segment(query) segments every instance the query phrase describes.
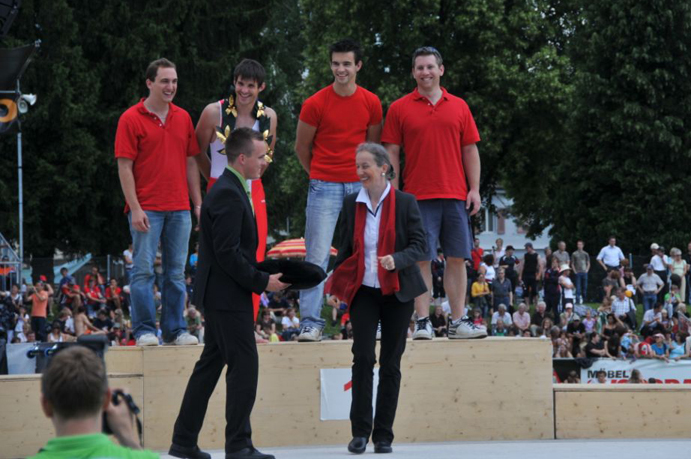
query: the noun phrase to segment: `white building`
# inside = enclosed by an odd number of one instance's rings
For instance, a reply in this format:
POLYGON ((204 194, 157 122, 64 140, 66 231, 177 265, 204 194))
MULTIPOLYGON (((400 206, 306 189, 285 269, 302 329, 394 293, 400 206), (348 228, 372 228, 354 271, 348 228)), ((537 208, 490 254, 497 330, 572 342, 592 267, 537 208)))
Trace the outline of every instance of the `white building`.
MULTIPOLYGON (((515 250, 515 255, 520 258, 525 251, 524 246, 526 242, 532 242, 534 249, 542 254, 545 247, 549 246, 550 239, 549 234, 549 226, 540 236, 533 240, 526 237, 526 230, 515 220, 509 216, 507 211, 513 203, 512 199, 506 196, 504 189, 497 187, 496 194, 490 199, 495 208, 495 212, 490 212, 489 205, 481 210, 484 211, 484 222, 479 233, 475 235, 480 241, 480 246, 484 249, 486 253, 494 247, 498 238, 504 239, 504 249, 509 245, 513 246, 515 250)), ((575 249, 567 247, 567 250, 575 249)))

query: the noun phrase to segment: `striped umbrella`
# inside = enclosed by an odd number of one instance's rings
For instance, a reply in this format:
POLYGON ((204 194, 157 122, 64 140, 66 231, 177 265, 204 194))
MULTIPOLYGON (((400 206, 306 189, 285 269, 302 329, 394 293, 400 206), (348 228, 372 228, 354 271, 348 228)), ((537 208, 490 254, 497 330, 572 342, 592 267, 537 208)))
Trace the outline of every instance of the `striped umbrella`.
MULTIPOLYGON (((267 252, 266 256, 269 258, 305 258, 306 254, 305 241, 303 237, 298 239, 291 239, 280 242, 267 252)), ((331 256, 337 256, 337 250, 331 246, 330 253, 331 256)))

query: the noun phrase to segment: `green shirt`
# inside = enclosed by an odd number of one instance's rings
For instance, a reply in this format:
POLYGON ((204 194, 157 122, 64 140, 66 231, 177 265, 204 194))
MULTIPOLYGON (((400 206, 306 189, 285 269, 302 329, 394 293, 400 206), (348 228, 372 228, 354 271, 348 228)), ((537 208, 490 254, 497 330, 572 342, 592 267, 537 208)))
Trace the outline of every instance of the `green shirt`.
POLYGON ((134 450, 114 444, 104 433, 95 434, 57 437, 50 440, 38 454, 32 457, 32 459, 66 459, 75 458, 124 459, 150 459, 159 458, 159 455, 148 450, 134 450))
POLYGON ((246 179, 235 169, 229 165, 227 168, 229 170, 239 179, 245 192, 246 192, 248 198, 253 211, 254 213, 254 209, 252 200, 251 195, 251 191, 249 187, 246 179))

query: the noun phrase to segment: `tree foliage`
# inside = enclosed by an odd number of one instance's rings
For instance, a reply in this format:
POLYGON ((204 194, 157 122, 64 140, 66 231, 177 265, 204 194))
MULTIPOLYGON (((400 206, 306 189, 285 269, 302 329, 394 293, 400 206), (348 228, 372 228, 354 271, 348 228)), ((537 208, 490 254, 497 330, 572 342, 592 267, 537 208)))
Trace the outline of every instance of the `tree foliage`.
POLYGON ((691 18, 691 6, 688 2, 654 0, 647 2, 617 0, 610 2, 583 3, 569 52, 575 71, 572 115, 568 124, 568 147, 561 152, 561 163, 555 172, 558 182, 552 194, 552 206, 547 218, 554 224, 554 234, 569 241, 580 237, 594 245, 604 245, 608 235, 615 234, 625 249, 647 253, 647 248, 653 240, 666 246, 685 247, 690 237, 686 224, 691 214, 691 204, 684 194, 691 185, 691 139, 688 128, 691 124, 691 58, 689 54, 691 18))
MULTIPOLYGON (((25 0, 3 48, 42 40, 41 49, 21 82, 24 92, 38 93, 38 102, 23 119, 25 157, 25 234, 27 255, 51 257, 56 248, 69 253, 119 253, 129 236, 113 152, 115 130, 120 113, 146 95, 143 73, 148 62, 163 55, 176 62, 180 80, 176 103, 189 111, 195 123, 205 105, 228 95, 234 65, 243 57, 257 58, 267 69, 267 88, 260 98, 279 113, 279 126, 275 162, 265 174, 270 233, 277 238, 289 227, 291 236, 303 235, 307 177, 293 153, 296 122, 303 99, 332 82, 327 49, 330 43, 347 36, 360 40, 366 52, 358 82, 381 97, 385 110, 395 100, 413 89, 410 55, 424 44, 437 47, 444 57, 443 86, 469 103, 483 139, 479 146, 482 160, 481 192, 488 206, 494 189, 501 184, 514 200, 513 214, 535 235, 551 224, 554 236, 571 241, 578 237, 599 245, 609 233, 617 233, 628 247, 645 247, 651 237, 668 246, 689 237, 683 224, 690 210, 683 193, 689 187, 689 80, 690 4, 677 0, 586 2, 582 0, 401 0, 387 8, 373 0, 268 0, 263 3, 239 0, 230 5, 219 0, 141 2, 133 0, 25 0)), ((13 136, 5 135, 0 146, 0 233, 17 239, 16 144, 13 136)))

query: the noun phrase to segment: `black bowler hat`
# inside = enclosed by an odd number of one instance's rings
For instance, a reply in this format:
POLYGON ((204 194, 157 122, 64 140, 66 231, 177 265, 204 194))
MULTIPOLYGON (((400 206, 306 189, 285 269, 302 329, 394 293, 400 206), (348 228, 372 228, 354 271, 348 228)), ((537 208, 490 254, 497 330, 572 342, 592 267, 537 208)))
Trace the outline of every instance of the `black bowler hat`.
POLYGON ((309 262, 303 261, 284 259, 269 259, 257 264, 258 270, 271 274, 282 273, 280 281, 286 283, 291 284, 289 288, 295 290, 300 290, 312 288, 321 283, 326 277, 325 271, 315 264, 309 262))

